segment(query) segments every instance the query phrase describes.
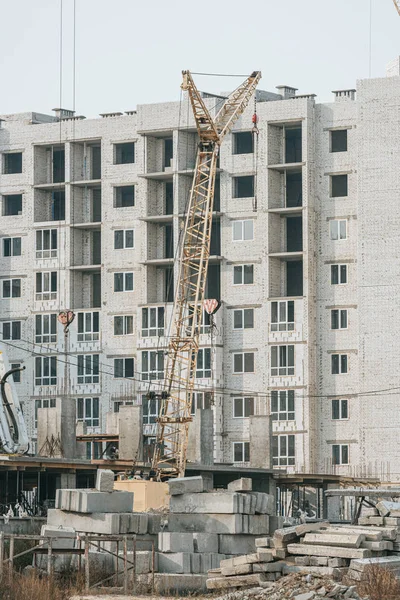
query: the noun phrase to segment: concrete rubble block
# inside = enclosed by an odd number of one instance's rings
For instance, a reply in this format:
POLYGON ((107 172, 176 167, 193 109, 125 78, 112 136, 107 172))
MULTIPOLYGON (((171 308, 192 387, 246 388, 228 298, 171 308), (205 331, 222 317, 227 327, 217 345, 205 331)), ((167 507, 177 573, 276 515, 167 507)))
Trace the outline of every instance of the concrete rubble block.
POLYGON ((91 490, 74 489, 70 490, 60 489, 56 491, 56 497, 55 508, 58 509, 81 513, 108 512, 114 513, 123 512, 128 512, 132 510, 134 496, 132 492, 118 491, 114 491, 107 493, 91 490))
POLYGON ((275 498, 273 495, 262 492, 252 492, 252 495, 256 497, 256 508, 255 510, 256 514, 266 514, 272 516, 276 516, 276 511, 275 498))
MULTIPOLYGON (((329 528, 330 524, 329 522, 325 521, 326 522, 307 523, 298 525, 294 527, 296 534, 300 537, 306 534, 307 533, 309 533, 329 528)), ((323 532, 326 533, 326 531, 323 532)))
POLYGON ((270 521, 271 517, 267 515, 248 515, 248 528, 247 533, 257 536, 263 536, 270 533, 270 521))
POLYGON ((182 593, 186 594, 189 592, 195 592, 197 593, 206 590, 207 575, 203 574, 178 574, 156 573, 154 579, 155 593, 159 595, 173 595, 182 593))
POLYGON ((271 548, 271 550, 272 554, 275 559, 282 559, 286 558, 288 554, 285 548, 271 548))
POLYGON ((310 563, 311 557, 307 556, 296 556, 295 559, 295 564, 298 566, 310 566, 310 563))
POLYGON ((187 477, 171 479, 168 481, 169 491, 170 496, 207 492, 210 491, 211 485, 209 480, 205 480, 200 476, 193 477, 187 477))
POLYGON ((296 527, 289 527, 287 528, 278 529, 274 531, 273 539, 274 547, 277 548, 281 548, 286 546, 291 542, 297 541, 299 536, 296 532, 296 527))
POLYGON ((393 541, 396 539, 398 532, 397 528, 390 527, 372 526, 364 527, 363 533, 365 534, 365 530, 366 530, 371 533, 375 533, 378 532, 382 533, 382 539, 387 540, 393 541))
POLYGON ((316 597, 316 593, 313 591, 309 592, 307 592, 299 594, 296 594, 294 597, 293 595, 293 600, 312 600, 316 597))
POLYGON ((251 564, 242 564, 244 565, 239 565, 231 567, 225 567, 221 568, 221 572, 222 576, 228 577, 229 576, 242 575, 249 574, 253 572, 253 565, 251 564))
POLYGON ((367 567, 372 566, 378 566, 389 569, 400 569, 400 556, 387 556, 385 557, 372 557, 361 559, 355 559, 351 560, 350 565, 350 569, 356 571, 364 571, 367 567))
POLYGON ((393 549, 393 542, 387 540, 384 540, 380 541, 364 541, 361 545, 362 548, 367 548, 373 551, 392 551, 393 549))
POLYGON ((323 567, 328 566, 328 557, 321 557, 311 556, 310 559, 310 566, 319 566, 323 567))
POLYGON ((205 573, 217 567, 219 568, 220 561, 225 559, 227 555, 211 552, 205 552, 203 553, 199 553, 200 559, 200 572, 205 573))
POLYGON ((256 574, 252 574, 239 576, 227 577, 222 577, 212 578, 208 579, 206 584, 208 589, 228 589, 232 587, 246 587, 259 586, 261 583, 266 581, 265 575, 262 573, 258 573, 256 574))
POLYGON ((237 535, 219 534, 219 552, 225 554, 234 554, 241 555, 251 553, 255 551, 255 542, 256 538, 254 536, 245 534, 237 535))
POLYGON ((282 561, 273 561, 275 562, 263 563, 255 563, 251 566, 253 566, 253 571, 254 573, 258 572, 273 573, 281 573, 283 568, 283 567, 286 563, 282 561))
POLYGON ((237 492, 248 492, 252 491, 252 479, 250 478, 240 478, 229 483, 227 487, 228 491, 237 492))
POLYGON ((169 514, 167 518, 168 522, 168 530, 175 532, 189 532, 227 534, 238 534, 245 533, 243 526, 243 515, 237 514, 185 514, 169 514))
POLYGON ((358 524, 361 525, 372 525, 377 526, 384 525, 384 521, 383 517, 377 516, 369 516, 367 517, 360 517, 358 520, 358 524))
POLYGON ((175 573, 180 574, 187 573, 187 574, 191 573, 191 553, 180 552, 178 553, 158 553, 158 571, 161 573, 175 573))
POLYGON ((89 516, 84 514, 68 512, 57 509, 49 509, 48 514, 48 525, 65 527, 69 526, 74 528, 78 532, 98 534, 124 534, 132 533, 143 534, 147 533, 148 517, 147 513, 93 513, 89 516))
MULTIPOLYGON (((105 577, 115 572, 114 561, 114 557, 106 552, 101 552, 89 550, 89 561, 90 569, 91 569, 102 574, 100 575, 105 577)), ((71 568, 75 570, 78 569, 79 563, 79 558, 77 555, 73 555, 70 562, 71 568)), ((85 556, 81 556, 81 563, 83 570, 85 566, 85 556)))
POLYGON ((400 502, 393 502, 384 500, 376 503, 376 508, 379 512, 380 516, 385 517, 389 516, 394 517, 400 517, 400 502))
POLYGON ((104 469, 98 469, 96 477, 96 489, 100 492, 113 492, 114 488, 114 474, 112 470, 104 469))
POLYGON ((257 550, 256 554, 259 560, 259 562, 272 562, 274 559, 272 552, 270 550, 258 549, 257 550))
POLYGON ((347 567, 349 561, 343 558, 328 558, 328 567, 336 568, 340 568, 347 567))
POLYGON ((327 576, 335 580, 341 580, 347 572, 347 568, 342 569, 338 568, 327 567, 309 566, 305 566, 291 565, 286 563, 282 568, 282 575, 288 575, 292 573, 306 573, 313 574, 317 576, 323 577, 327 576))
POLYGON ((304 544, 314 544, 328 546, 339 546, 345 548, 359 548, 365 539, 363 535, 352 534, 332 535, 321 533, 307 533, 304 537, 304 544))
POLYGON ((289 544, 287 548, 289 554, 315 556, 325 556, 333 558, 337 557, 342 558, 369 558, 371 555, 371 551, 367 549, 357 548, 346 548, 331 546, 325 546, 302 544, 289 544))
MULTIPOLYGON (((218 554, 220 551, 219 546, 218 534, 198 533, 197 532, 193 534, 193 538, 194 552, 201 553, 211 553, 218 554)), ((226 552, 221 552, 223 555, 226 552)))
MULTIPOLYGON (((152 573, 153 569, 152 568, 153 565, 152 560, 152 551, 136 551, 136 557, 134 557, 134 553, 128 550, 127 555, 128 568, 133 570, 134 562, 136 560, 135 569, 136 574, 145 574, 152 573)), ((113 556, 114 560, 115 569, 122 571, 124 570, 124 559, 123 554, 120 550, 119 558, 113 556)), ((154 560, 154 570, 157 571, 158 569, 158 553, 155 553, 154 560)))
POLYGON ((190 533, 164 532, 160 532, 158 535, 158 543, 159 551, 163 553, 189 552, 194 552, 194 534, 190 533))
POLYGON ((269 529, 270 527, 269 533, 272 535, 275 531, 275 530, 283 528, 284 520, 285 519, 281 516, 271 515, 269 518, 269 529))
POLYGON ((233 492, 224 491, 222 492, 210 492, 206 494, 188 493, 172 496, 170 502, 170 509, 171 513, 192 513, 196 514, 209 513, 213 513, 232 514, 242 512, 240 504, 245 497, 241 494, 233 492))
POLYGON ((357 533, 361 534, 365 536, 365 540, 370 541, 381 541, 383 538, 383 534, 382 530, 375 531, 371 528, 366 527, 364 528, 356 526, 354 527, 348 526, 350 527, 330 527, 324 532, 333 535, 337 535, 357 533))
MULTIPOLYGON (((54 538, 56 539, 52 539, 52 548, 75 548, 76 532, 73 527, 59 527, 53 526, 46 524, 41 527, 41 531, 40 536, 54 538)), ((47 542, 43 542, 41 545, 47 547, 47 542)))
MULTIPOLYGON (((190 555, 190 569, 191 573, 196 574, 198 574, 202 572, 202 566, 201 555, 192 553, 190 555)), ((211 561, 210 559, 208 567, 209 566, 211 566, 211 561)), ((205 571, 203 572, 205 572, 209 569, 205 569, 205 571)))
POLYGON ((260 547, 268 548, 270 547, 271 539, 270 537, 263 537, 259 538, 256 538, 255 541, 255 545, 257 548, 260 547))
POLYGON ((168 522, 168 516, 164 514, 148 512, 150 513, 147 513, 148 517, 148 532, 153 535, 157 534, 164 529, 168 522))
POLYGON ((400 525, 400 517, 390 516, 388 517, 384 517, 384 526, 389 527, 394 527, 398 528, 400 525))

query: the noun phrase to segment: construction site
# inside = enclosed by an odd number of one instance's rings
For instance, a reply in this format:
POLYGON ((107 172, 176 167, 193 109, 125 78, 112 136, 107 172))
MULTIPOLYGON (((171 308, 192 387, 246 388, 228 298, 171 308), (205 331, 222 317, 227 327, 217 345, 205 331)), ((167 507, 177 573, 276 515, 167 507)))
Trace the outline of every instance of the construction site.
MULTIPOLYGON (((330 103, 285 84, 264 91, 261 71, 232 75, 182 71, 179 101, 154 103, 88 118, 76 111, 74 76, 72 108, 62 108, 63 95, 53 113, 17 112, 0 116, 0 600, 14 600, 10 586, 38 580, 46 586, 47 599, 59 600, 51 585, 68 577, 80 582, 75 599, 104 594, 120 596, 218 594, 222 600, 339 599, 395 600, 400 598, 400 429, 398 355, 400 297, 398 293, 400 55, 377 77, 357 79, 353 88, 334 90, 330 103), (204 75, 221 79, 220 93, 203 90, 204 75), (235 77, 235 86, 223 92, 224 76, 235 77)), ((400 17, 400 3, 394 0, 393 17, 400 17)), ((75 70, 75 11, 73 45, 75 70)))

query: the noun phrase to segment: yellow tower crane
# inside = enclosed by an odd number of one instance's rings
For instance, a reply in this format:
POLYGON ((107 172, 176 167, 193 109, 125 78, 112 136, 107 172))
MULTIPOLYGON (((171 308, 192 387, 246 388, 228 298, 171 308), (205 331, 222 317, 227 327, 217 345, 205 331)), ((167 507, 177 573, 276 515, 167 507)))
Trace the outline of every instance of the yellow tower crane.
POLYGON ((261 72, 253 72, 226 100, 216 116, 212 117, 189 71, 183 71, 182 89, 188 92, 196 124, 199 140, 195 170, 182 238, 182 242, 178 265, 179 272, 172 319, 172 333, 169 341, 165 380, 161 397, 161 406, 157 424, 156 442, 152 465, 153 474, 160 480, 171 477, 183 476, 185 471, 189 424, 192 420, 191 409, 205 289, 208 268, 216 170, 220 146, 225 136, 232 128, 247 106, 261 77, 261 72))
POLYGON ((393 2, 399 15, 400 15, 400 0, 393 0, 393 2))

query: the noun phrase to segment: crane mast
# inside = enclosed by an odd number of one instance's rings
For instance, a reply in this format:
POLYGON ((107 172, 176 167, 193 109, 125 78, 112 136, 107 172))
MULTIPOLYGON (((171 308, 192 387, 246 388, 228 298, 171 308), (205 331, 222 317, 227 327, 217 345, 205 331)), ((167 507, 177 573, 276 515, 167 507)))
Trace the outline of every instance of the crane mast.
POLYGON ((172 318, 172 330, 169 342, 164 387, 161 397, 161 405, 157 425, 157 435, 152 467, 158 479, 170 477, 183 476, 185 471, 189 424, 192 420, 191 409, 205 290, 209 259, 216 170, 220 145, 248 104, 261 77, 261 72, 253 72, 227 99, 213 120, 189 71, 183 71, 182 89, 188 92, 196 124, 199 140, 196 164, 185 221, 178 267, 178 279, 172 318))

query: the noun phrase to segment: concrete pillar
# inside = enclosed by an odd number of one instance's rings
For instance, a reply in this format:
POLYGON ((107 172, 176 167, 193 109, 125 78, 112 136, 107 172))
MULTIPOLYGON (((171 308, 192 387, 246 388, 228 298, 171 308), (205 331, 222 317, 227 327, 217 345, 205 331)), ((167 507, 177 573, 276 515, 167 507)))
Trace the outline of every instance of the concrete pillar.
POLYGON ((187 455, 187 460, 194 463, 210 466, 214 464, 214 425, 213 412, 211 408, 207 409, 199 409, 189 427, 189 437, 187 455))
POLYGON ((142 406, 121 406, 119 413, 119 459, 143 461, 143 425, 142 406))
POLYGON ((43 408, 38 410, 38 455, 57 458, 76 458, 76 406, 75 399, 65 398, 63 399, 57 399, 55 408, 43 408))
POLYGON ((250 466, 256 468, 271 468, 272 460, 272 449, 271 420, 269 416, 259 416, 254 415, 250 417, 249 429, 250 431, 250 466))

